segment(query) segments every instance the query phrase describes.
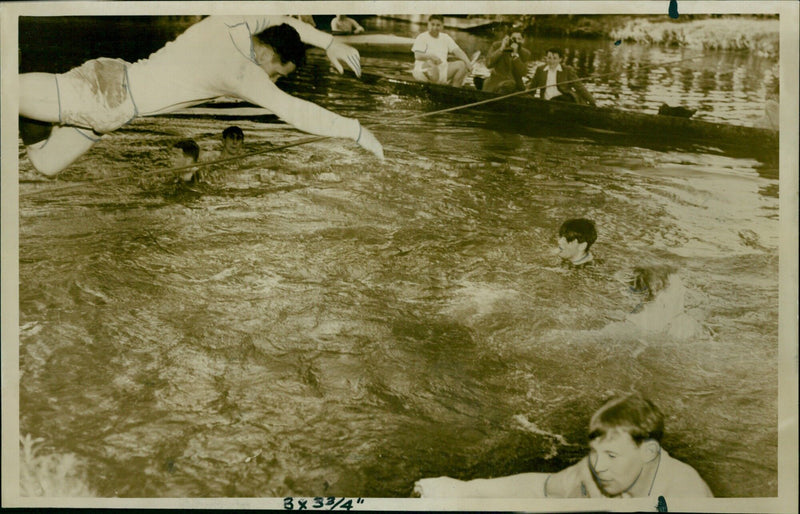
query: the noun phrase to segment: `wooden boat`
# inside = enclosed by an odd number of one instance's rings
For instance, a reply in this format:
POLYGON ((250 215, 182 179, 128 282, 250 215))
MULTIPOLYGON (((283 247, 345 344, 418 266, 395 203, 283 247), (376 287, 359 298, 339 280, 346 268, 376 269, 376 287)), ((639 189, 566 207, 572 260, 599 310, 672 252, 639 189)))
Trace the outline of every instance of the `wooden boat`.
MULTIPOLYGON (((361 77, 362 81, 378 90, 425 99, 436 105, 432 110, 481 102, 486 102, 457 112, 468 113, 474 108, 496 116, 482 117, 486 123, 495 123, 499 130, 509 130, 526 126, 551 132, 546 133, 602 139, 611 138, 616 145, 655 147, 717 148, 733 156, 755 157, 768 162, 778 162, 779 134, 777 130, 712 122, 687 118, 626 111, 617 109, 543 100, 535 97, 533 91, 515 96, 501 99, 502 95, 478 90, 473 87, 456 87, 414 81, 403 78, 364 72, 361 77)), ((266 109, 230 99, 222 99, 168 114, 172 117, 206 116, 226 120, 243 119, 271 123, 279 120, 266 109)))
POLYGON ((649 138, 662 141, 666 146, 685 143, 695 146, 715 147, 731 152, 753 156, 777 158, 779 146, 779 131, 765 128, 718 123, 688 118, 627 111, 618 109, 544 100, 536 97, 534 91, 507 98, 497 99, 504 95, 477 90, 473 87, 456 88, 451 86, 426 83, 378 74, 362 73, 362 80, 369 84, 389 90, 397 94, 408 95, 426 99, 443 107, 460 106, 483 101, 487 103, 469 108, 512 116, 532 123, 548 125, 567 131, 578 129, 585 134, 623 135, 641 140, 649 138))
POLYGON ((411 55, 411 49, 413 45, 414 38, 398 36, 391 34, 369 33, 360 33, 362 34, 338 35, 334 35, 336 40, 354 47, 359 50, 362 54, 387 54, 398 53, 411 55))

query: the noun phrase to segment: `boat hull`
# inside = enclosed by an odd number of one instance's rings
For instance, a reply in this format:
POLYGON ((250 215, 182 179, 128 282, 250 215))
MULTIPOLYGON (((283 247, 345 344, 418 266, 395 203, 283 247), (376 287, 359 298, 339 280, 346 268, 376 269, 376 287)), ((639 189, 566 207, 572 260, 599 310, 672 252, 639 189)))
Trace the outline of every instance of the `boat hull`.
POLYGON ((566 128, 582 128, 594 133, 606 132, 612 134, 659 139, 668 144, 688 142, 692 145, 714 147, 737 153, 777 158, 779 143, 779 131, 763 128, 724 124, 678 117, 625 111, 608 107, 597 107, 564 102, 548 101, 535 97, 533 92, 505 98, 498 94, 481 91, 470 87, 458 88, 366 73, 361 79, 388 88, 397 93, 411 95, 445 106, 455 106, 484 102, 472 108, 518 117, 526 121, 566 128))
MULTIPOLYGON (((361 80, 366 84, 374 87, 375 91, 410 96, 432 102, 432 110, 481 103, 456 111, 468 115, 474 108, 493 115, 477 118, 499 130, 535 129, 540 133, 570 137, 583 136, 621 146, 639 146, 657 148, 716 149, 735 157, 753 157, 767 163, 777 163, 779 152, 779 132, 771 129, 726 124, 669 116, 631 112, 607 107, 597 107, 539 99, 531 92, 509 97, 468 87, 458 88, 363 72, 361 80)), ((234 100, 211 102, 165 115, 173 117, 210 117, 222 120, 246 119, 257 122, 274 123, 279 121, 270 111, 247 103, 234 100)))

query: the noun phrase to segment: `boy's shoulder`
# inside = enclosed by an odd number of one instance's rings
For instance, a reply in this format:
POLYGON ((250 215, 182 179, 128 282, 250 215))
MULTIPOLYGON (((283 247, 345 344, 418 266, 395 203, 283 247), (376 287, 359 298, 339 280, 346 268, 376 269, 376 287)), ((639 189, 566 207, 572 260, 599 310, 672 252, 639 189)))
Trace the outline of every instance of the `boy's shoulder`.
POLYGON ((692 466, 669 455, 666 450, 662 449, 661 462, 662 471, 661 494, 677 497, 713 497, 711 490, 697 471, 692 466))

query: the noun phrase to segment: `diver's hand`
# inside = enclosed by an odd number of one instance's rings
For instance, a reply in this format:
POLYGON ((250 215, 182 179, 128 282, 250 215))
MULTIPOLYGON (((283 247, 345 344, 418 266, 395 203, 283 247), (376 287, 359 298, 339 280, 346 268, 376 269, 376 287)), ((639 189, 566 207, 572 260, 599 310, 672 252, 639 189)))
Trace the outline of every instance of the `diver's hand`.
POLYGON ((459 480, 448 477, 440 477, 436 478, 431 478, 421 479, 414 483, 414 496, 425 498, 443 498, 462 497, 461 490, 464 486, 464 482, 459 480))
POLYGON ((361 147, 371 152, 381 160, 384 160, 384 156, 383 147, 370 130, 360 125, 360 134, 356 141, 361 147))
POLYGON ((346 63, 353 71, 357 77, 361 76, 360 54, 357 49, 334 40, 326 51, 327 56, 338 73, 342 74, 344 70, 341 62, 346 63))

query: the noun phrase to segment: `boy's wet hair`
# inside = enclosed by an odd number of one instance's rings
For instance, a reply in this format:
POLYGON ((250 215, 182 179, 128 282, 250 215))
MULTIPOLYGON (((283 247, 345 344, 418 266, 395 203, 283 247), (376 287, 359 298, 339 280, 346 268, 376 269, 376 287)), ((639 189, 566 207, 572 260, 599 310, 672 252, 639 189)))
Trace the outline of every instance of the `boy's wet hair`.
POLYGON ((192 139, 186 139, 176 142, 173 146, 173 148, 181 149, 183 153, 191 158, 196 162, 198 160, 199 156, 200 149, 198 144, 192 139))
POLYGON ((223 140, 226 139, 230 139, 243 140, 244 136, 243 132, 241 128, 237 126, 230 126, 223 130, 222 135, 223 140))
POLYGON ((551 53, 556 54, 561 58, 563 58, 564 54, 562 49, 558 47, 552 47, 548 49, 547 48, 546 53, 551 53))
POLYGON ((571 219, 564 222, 560 227, 558 233, 559 237, 563 237, 569 242, 577 239, 579 243, 587 243, 586 250, 587 252, 597 238, 597 234, 594 223, 590 220, 581 218, 579 219, 571 219))
POLYGON ((444 23, 444 19, 443 15, 435 14, 429 16, 427 21, 429 22, 433 20, 439 20, 440 22, 444 23))
POLYGON ((285 23, 279 25, 271 26, 259 33, 255 35, 258 40, 272 48, 278 56, 283 65, 290 62, 298 68, 305 63, 306 53, 306 46, 302 41, 297 31, 291 26, 285 23))
POLYGON ((646 294, 645 300, 651 300, 655 295, 669 286, 670 280, 670 276, 675 272, 672 268, 665 266, 635 267, 633 271, 633 277, 631 280, 631 290, 637 293, 646 294))
POLYGON ((626 396, 616 397, 608 401, 592 416, 589 426, 589 439, 592 440, 603 437, 612 432, 621 431, 628 433, 637 445, 650 439, 660 442, 664 431, 664 417, 661 411, 649 400, 638 394, 632 394, 626 396))

